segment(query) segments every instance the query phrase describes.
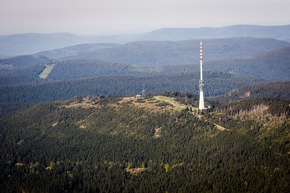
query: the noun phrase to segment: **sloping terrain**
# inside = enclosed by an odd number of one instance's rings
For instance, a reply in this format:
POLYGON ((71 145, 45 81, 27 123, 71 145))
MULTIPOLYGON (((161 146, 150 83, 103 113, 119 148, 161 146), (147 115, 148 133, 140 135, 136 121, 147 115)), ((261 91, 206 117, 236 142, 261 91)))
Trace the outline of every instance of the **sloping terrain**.
POLYGON ((253 77, 262 79, 267 80, 290 80, 290 75, 289 77, 290 71, 290 47, 281 48, 273 50, 258 54, 250 58, 246 59, 224 60, 209 62, 205 66, 204 64, 204 69, 207 70, 220 71, 229 73, 240 76, 253 77))
POLYGON ((215 27, 188 28, 168 28, 158 29, 148 33, 141 37, 140 39, 147 40, 157 40, 161 41, 168 40, 177 40, 198 39, 216 38, 237 37, 264 37, 273 38, 281 40, 288 41, 289 43, 290 38, 289 34, 290 30, 290 25, 280 26, 267 26, 245 25, 235 25, 233 26, 219 27, 213 28, 215 27))
MULTIPOLYGON (((89 49, 82 49, 82 47, 74 47, 70 49, 67 48, 56 51, 58 52, 53 51, 40 53, 42 55, 53 58, 60 58, 59 52, 64 54, 62 60, 67 59, 95 59, 112 63, 120 63, 132 65, 153 66, 160 66, 177 65, 197 63, 199 62, 199 40, 187 40, 183 41, 157 41, 133 42, 121 45, 108 47, 100 48, 99 43, 89 49), (80 49, 79 51, 71 52, 69 51, 72 49, 80 49), (71 56, 69 56, 70 52, 71 56)), ((247 37, 243 38, 204 39, 204 62, 219 60, 240 59, 250 58, 257 54, 272 50, 289 46, 289 43, 273 39, 261 38, 253 38, 247 37)))
POLYGON ((195 39, 221 38, 236 37, 251 37, 272 38, 290 42, 290 25, 280 26, 265 26, 243 25, 235 25, 231 26, 212 28, 207 27, 201 28, 178 28, 158 29, 148 33, 140 34, 115 35, 105 36, 78 36, 73 34, 67 33, 43 34, 29 33, 31 34, 19 34, 0 36, 0 56, 14 56, 28 54, 32 54, 47 50, 52 50, 79 44, 92 43, 125 43, 137 41, 171 41, 195 39))
POLYGON ((233 192, 237 190, 241 192, 287 192, 289 185, 289 144, 290 138, 288 129, 290 124, 288 102, 273 100, 270 104, 265 101, 256 101, 222 106, 202 116, 196 116, 189 110, 173 110, 170 103, 165 103, 150 97, 141 99, 108 97, 98 95, 90 97, 79 97, 72 101, 62 101, 39 104, 14 115, 1 119, 0 126, 1 151, 0 158, 0 182, 3 192, 60 192, 64 191, 77 192, 219 192, 233 192), (281 106, 280 110, 272 107, 276 105, 281 106), (220 130, 224 126, 227 130, 220 130))
POLYGON ((289 81, 287 82, 274 82, 262 83, 250 84, 246 86, 234 90, 228 93, 224 98, 224 99, 231 100, 252 99, 273 98, 283 100, 290 100, 290 91, 289 93, 290 87, 290 83, 289 81))
POLYGON ((55 59, 62 58, 66 57, 80 55, 89 52, 94 52, 99 50, 102 49, 118 46, 119 44, 106 43, 102 44, 100 43, 96 43, 98 44, 84 44, 67 47, 63 48, 45 51, 37 53, 36 55, 45 56, 49 58, 55 59))
POLYGON ((46 57, 42 56, 24 55, 20 56, 5 59, 1 59, 0 62, 0 66, 5 65, 9 65, 15 68, 25 67, 35 65, 47 63, 51 63, 52 61, 52 60, 46 57))
MULTIPOLYGON (((108 76, 91 78, 87 78, 65 81, 55 81, 41 82, 38 84, 31 84, 0 87, 0 101, 4 103, 10 102, 31 103, 36 103, 46 101, 61 100, 65 100, 80 96, 98 94, 103 94, 113 96, 130 96, 139 94, 144 87, 147 93, 162 93, 170 91, 187 92, 192 93, 198 93, 199 72, 194 73, 180 73, 171 75, 151 76, 108 76)), ((217 72, 209 72, 204 74, 206 81, 205 92, 205 96, 213 96, 222 95, 234 89, 251 84, 249 83, 260 81, 255 78, 239 77, 228 74, 217 72)))
POLYGON ((2 36, 0 36, 0 55, 7 56, 12 56, 32 54, 41 51, 54 49, 61 48, 78 44, 82 43, 81 38, 75 35, 68 33, 62 33, 44 34, 32 33, 28 33, 26 34, 17 34, 2 36))
MULTIPOLYGON (((47 78, 47 81, 72 80, 82 78, 88 78, 104 76, 162 76, 172 74, 195 72, 199 70, 199 41, 195 40, 190 41, 164 42, 133 42, 125 45, 107 44, 88 44, 76 46, 50 51, 43 52, 38 55, 29 55, 0 60, 0 80, 1 86, 8 86, 32 83, 46 82, 38 77, 47 64, 56 64, 47 78)), ((288 43, 272 39, 258 38, 228 38, 224 39, 212 39, 204 40, 204 71, 217 71, 231 74, 235 76, 258 79, 271 80, 289 80, 290 48, 288 43)))

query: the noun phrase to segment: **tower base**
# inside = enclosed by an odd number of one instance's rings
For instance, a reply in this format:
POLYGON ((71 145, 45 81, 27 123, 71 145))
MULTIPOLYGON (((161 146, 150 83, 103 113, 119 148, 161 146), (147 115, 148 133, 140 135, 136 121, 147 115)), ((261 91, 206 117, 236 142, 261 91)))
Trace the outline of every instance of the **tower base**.
POLYGON ((203 91, 200 91, 199 104, 199 110, 204 110, 205 109, 204 100, 204 95, 203 91))

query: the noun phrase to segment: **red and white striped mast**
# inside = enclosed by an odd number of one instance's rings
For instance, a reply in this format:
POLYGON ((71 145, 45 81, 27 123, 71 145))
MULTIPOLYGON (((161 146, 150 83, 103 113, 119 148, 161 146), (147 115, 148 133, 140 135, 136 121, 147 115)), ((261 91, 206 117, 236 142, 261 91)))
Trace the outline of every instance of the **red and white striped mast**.
POLYGON ((202 66, 203 55, 202 48, 202 41, 200 41, 200 74, 199 89, 199 110, 201 110, 205 109, 204 102, 204 93, 203 89, 204 85, 203 79, 202 66))

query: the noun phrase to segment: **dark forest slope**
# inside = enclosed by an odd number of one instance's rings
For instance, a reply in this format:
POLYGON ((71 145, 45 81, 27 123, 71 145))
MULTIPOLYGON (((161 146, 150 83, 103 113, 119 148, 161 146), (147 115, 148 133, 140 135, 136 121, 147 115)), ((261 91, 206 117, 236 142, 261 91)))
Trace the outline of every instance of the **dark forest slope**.
POLYGON ((241 76, 253 77, 262 79, 267 80, 290 80, 290 47, 282 48, 262 53, 256 55, 252 57, 247 59, 225 60, 215 61, 207 63, 208 64, 203 66, 205 70, 209 70, 227 72, 233 74, 241 76))
MULTIPOLYGON (((41 53, 47 56, 38 55, 22 56, 0 60, 0 82, 1 86, 15 85, 31 83, 45 82, 38 77, 44 68, 46 64, 56 64, 48 77, 48 80, 70 80, 79 78, 83 78, 105 76, 162 76, 175 73, 194 72, 199 70, 198 50, 199 42, 196 40, 189 41, 165 42, 135 42, 123 45, 107 44, 93 44, 82 45, 41 53), (47 57, 56 57, 54 60, 47 57), (60 59, 59 57, 65 57, 60 59)), ((207 71, 218 71, 232 74, 236 76, 268 80, 289 80, 290 48, 288 43, 271 39, 255 38, 229 38, 225 39, 214 39, 204 40, 204 69, 207 71)))
MULTIPOLYGON (((133 65, 144 65, 155 66, 174 65, 198 63, 199 59, 199 40, 187 40, 183 41, 153 41, 133 42, 122 45, 100 48, 99 44, 97 44, 91 48, 72 52, 66 48, 62 49, 57 52, 53 51, 44 52, 38 54, 53 58, 59 58, 61 57, 60 53, 64 54, 62 60, 69 59, 95 59, 107 62, 128 64, 133 65)), ((241 59, 249 58, 257 54, 268 51, 289 46, 289 43, 273 39, 244 37, 244 38, 204 39, 204 62, 216 60, 241 59)), ((72 47, 73 51, 82 47, 72 47)))
POLYGON ((290 82, 270 82, 266 83, 262 83, 252 84, 242 87, 231 92, 226 95, 230 99, 239 99, 248 98, 252 99, 263 98, 273 98, 283 100, 290 100, 290 82))
POLYGON ((287 103, 273 100, 270 104, 260 101, 247 102, 245 112, 233 112, 235 103, 230 107, 223 107, 200 118, 194 115, 189 111, 170 111, 170 104, 156 102, 153 98, 138 99, 116 98, 108 98, 101 96, 91 97, 79 98, 73 101, 46 103, 36 105, 15 115, 1 119, 0 126, 0 145, 1 149, 0 160, 0 184, 4 192, 113 192, 236 192, 287 192, 289 187, 289 150, 289 114, 272 112, 271 105, 278 104, 289 108, 287 103))
MULTIPOLYGON (((36 84, 21 85, 5 87, 0 87, 0 100, 2 103, 13 102, 21 102, 36 103, 46 101, 71 99, 77 96, 83 96, 101 93, 102 94, 114 96, 126 96, 139 94, 144 87, 147 93, 163 93, 169 91, 189 92, 198 93, 198 88, 199 72, 193 73, 180 73, 171 75, 151 76, 109 76, 93 78, 88 78, 65 81, 59 81, 36 84)), ((250 83, 259 81, 259 80, 251 78, 233 76, 233 75, 217 72, 206 72, 204 76, 206 80, 205 91, 205 96, 211 96, 222 95, 232 90, 249 84, 250 83)))

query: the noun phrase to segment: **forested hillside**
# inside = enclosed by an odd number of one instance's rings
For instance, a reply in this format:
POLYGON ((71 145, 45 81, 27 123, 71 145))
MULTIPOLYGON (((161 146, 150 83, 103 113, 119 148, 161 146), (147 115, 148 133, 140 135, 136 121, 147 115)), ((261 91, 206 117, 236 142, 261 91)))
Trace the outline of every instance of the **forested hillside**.
POLYGON ((222 98, 226 98, 228 100, 238 100, 247 98, 250 99, 259 99, 264 98, 268 99, 273 98, 281 100, 290 100, 290 83, 289 81, 287 82, 272 82, 252 84, 236 89, 230 92, 224 97, 222 98))
MULTIPOLYGON (((139 94, 144 87, 147 93, 163 93, 169 91, 189 92, 198 93, 198 88, 199 72, 193 73, 181 73, 161 76, 106 76, 102 77, 81 79, 66 81, 59 81, 35 84, 31 84, 5 87, 0 87, 0 100, 2 103, 13 102, 21 102, 35 103, 47 101, 71 99, 78 96, 82 96, 91 95, 99 93, 112 96, 131 96, 139 94)), ((238 77, 228 74, 217 72, 206 72, 204 75, 206 81, 205 90, 205 96, 211 96, 222 95, 232 90, 249 84, 250 83, 260 81, 256 79, 243 77, 238 77)))
MULTIPOLYGON (((290 166, 289 153, 290 149, 289 142, 289 102, 276 100, 269 101, 257 100, 221 105, 199 117, 191 107, 183 110, 173 110, 171 103, 156 100, 161 97, 146 97, 141 99, 112 97, 105 97, 101 95, 87 97, 80 97, 70 101, 42 103, 11 116, 0 119, 0 145, 1 149, 0 160, 0 183, 2 192, 236 192, 289 192, 289 172, 290 166)), ((180 101, 178 95, 173 95, 180 101)))
POLYGON ((290 47, 285 47, 287 48, 283 48, 263 53, 247 59, 224 60, 209 62, 204 67, 205 70, 209 70, 225 72, 240 76, 253 77, 262 79, 267 80, 290 80, 290 57, 289 59, 290 53, 290 47))
POLYGON ((120 46, 120 44, 107 43, 101 44, 103 43, 97 43, 93 44, 83 44, 67 47, 53 50, 49 50, 37 53, 36 55, 45 56, 49 58, 56 59, 64 58, 66 57, 80 55, 89 52, 95 52, 99 50, 117 46, 120 46))
MULTIPOLYGON (((133 42, 125 45, 107 44, 90 44, 76 46, 42 53, 47 56, 38 55, 22 56, 0 60, 0 86, 8 86, 30 84, 63 80, 72 80, 82 78, 89 78, 105 76, 161 76, 182 73, 195 72, 199 70, 198 49, 199 42, 196 40, 189 41, 165 42, 133 42), (41 73, 47 64, 56 64, 46 80, 44 80, 38 77, 41 73), (51 59, 47 57, 55 57, 57 58, 51 59)), ((271 39, 259 38, 228 38, 226 39, 212 39, 204 40, 205 47, 204 60, 204 70, 229 73, 240 78, 242 77, 255 79, 272 80, 289 80, 290 69, 289 66, 290 56, 289 43, 284 42, 271 39)))
MULTIPOLYGON (((174 65, 198 63, 199 59, 199 40, 185 40, 183 41, 154 41, 132 42, 125 44, 113 46, 104 46, 102 49, 99 44, 97 44, 89 49, 82 49, 82 47, 77 46, 70 49, 67 48, 56 51, 49 51, 40 53, 38 54, 55 59, 61 58, 60 52, 63 54, 62 60, 73 59, 95 59, 107 62, 116 63, 120 63, 132 65, 153 66, 161 66, 174 65), (72 53, 71 50, 75 50, 72 53)), ((256 55, 257 54, 280 48, 286 47, 290 45, 288 42, 279 41, 274 39, 245 37, 241 38, 236 38, 206 39, 203 40, 204 48, 204 58, 205 62, 218 60, 241 59, 248 58, 256 55)))
POLYGON ((44 56, 40 56, 26 55, 21 55, 23 56, 19 56, 6 59, 1 59, 0 61, 0 65, 10 65, 12 67, 16 68, 25 67, 33 65, 44 64, 51 63, 52 61, 52 60, 44 56))
POLYGON ((266 37, 273 38, 289 42, 290 38, 289 34, 290 30, 290 25, 280 26, 268 26, 246 25, 232 25, 234 26, 216 27, 212 27, 190 28, 168 28, 158 29, 153 31, 146 34, 141 38, 144 40, 156 40, 160 41, 165 40, 177 40, 198 39, 216 38, 237 37, 266 37))
MULTIPOLYGON (((48 56, 36 55, 15 57, 1 60, 0 67, 0 98, 1 114, 5 116, 24 108, 29 105, 45 101, 66 100, 79 96, 92 95, 99 93, 112 96, 126 96, 139 94, 144 87, 146 92, 154 94, 172 91, 198 93, 199 70, 198 57, 199 41, 195 40, 186 41, 146 42, 134 42, 122 45, 114 44, 87 44, 44 52, 48 56), (38 77, 50 63, 55 65, 45 79, 38 77), (99 56, 106 60, 99 60, 99 56)), ((272 39, 248 37, 244 38, 204 39, 205 48, 204 61, 205 96, 210 97, 222 95, 252 83, 277 80, 289 81, 289 43, 272 39)))
POLYGON ((69 33, 40 34, 34 33, 8 35, 0 36, 0 56, 14 56, 26 54, 32 54, 43 51, 57 49, 74 45, 82 44, 105 43, 125 43, 137 41, 174 41, 194 39, 226 38, 231 37, 250 37, 273 38, 284 41, 290 42, 290 25, 280 26, 266 26, 244 25, 235 25, 233 26, 211 28, 207 27, 197 28, 176 28, 158 29, 147 33, 139 34, 130 34, 122 35, 118 34, 106 36, 79 36, 69 33))

